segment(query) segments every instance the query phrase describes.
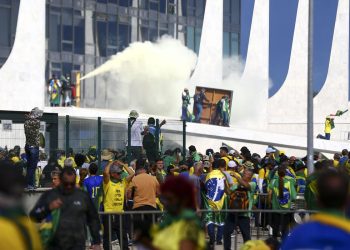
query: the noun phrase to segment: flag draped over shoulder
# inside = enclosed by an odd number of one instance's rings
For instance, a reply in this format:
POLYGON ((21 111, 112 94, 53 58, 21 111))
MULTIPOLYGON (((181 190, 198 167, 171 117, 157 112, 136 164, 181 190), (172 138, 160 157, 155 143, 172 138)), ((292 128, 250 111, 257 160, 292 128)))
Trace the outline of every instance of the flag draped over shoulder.
POLYGON ((227 204, 225 190, 225 177, 220 170, 214 170, 208 174, 205 181, 205 187, 206 191, 203 195, 203 200, 204 208, 211 211, 204 214, 204 218, 203 219, 207 226, 212 223, 218 226, 223 226, 225 219, 225 213, 219 211, 223 210, 222 209, 226 208, 227 204))
POLYGON ((225 191, 225 177, 221 171, 219 170, 214 170, 208 174, 206 178, 205 184, 206 192, 205 196, 207 201, 210 208, 214 210, 221 210, 224 206, 225 196, 226 198, 225 191))

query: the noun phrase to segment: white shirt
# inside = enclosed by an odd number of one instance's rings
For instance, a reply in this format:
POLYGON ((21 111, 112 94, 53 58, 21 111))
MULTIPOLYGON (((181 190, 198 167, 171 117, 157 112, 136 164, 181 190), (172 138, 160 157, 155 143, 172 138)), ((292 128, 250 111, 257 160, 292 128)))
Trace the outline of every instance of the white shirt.
POLYGON ((141 133, 143 132, 143 125, 141 121, 137 120, 133 123, 133 124, 131 128, 131 146, 135 146, 142 147, 142 137, 141 133))

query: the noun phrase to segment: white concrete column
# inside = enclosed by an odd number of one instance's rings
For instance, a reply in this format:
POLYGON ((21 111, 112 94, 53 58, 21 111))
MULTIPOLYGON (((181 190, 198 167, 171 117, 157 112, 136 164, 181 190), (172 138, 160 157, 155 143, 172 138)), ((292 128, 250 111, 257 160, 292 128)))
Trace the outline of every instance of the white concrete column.
POLYGON ((280 130, 284 130, 285 123, 306 123, 307 91, 308 48, 307 39, 308 41, 308 12, 309 6, 308 1, 301 0, 298 4, 294 33, 288 72, 285 80, 282 86, 277 93, 268 100, 268 111, 269 123, 275 124, 273 125, 277 130, 279 125, 276 124, 282 124, 280 130))
POLYGON ((196 67, 194 72, 191 78, 190 82, 193 88, 196 86, 212 87, 216 86, 222 82, 222 65, 223 43, 223 1, 213 0, 207 0, 206 5, 203 23, 199 53, 196 67))
MULTIPOLYGON (((349 0, 339 0, 338 5, 331 52, 327 77, 325 82, 319 94, 314 99, 314 118, 315 122, 323 122, 326 116, 339 110, 343 110, 348 108, 349 82, 349 0)), ((346 116, 350 117, 348 113, 346 116)))
POLYGON ((7 60, 0 70, 0 85, 1 89, 0 94, 1 104, 0 108, 3 110, 21 110, 25 111, 30 110, 34 107, 44 108, 45 99, 45 20, 46 0, 21 0, 19 10, 15 41, 11 52, 7 60))

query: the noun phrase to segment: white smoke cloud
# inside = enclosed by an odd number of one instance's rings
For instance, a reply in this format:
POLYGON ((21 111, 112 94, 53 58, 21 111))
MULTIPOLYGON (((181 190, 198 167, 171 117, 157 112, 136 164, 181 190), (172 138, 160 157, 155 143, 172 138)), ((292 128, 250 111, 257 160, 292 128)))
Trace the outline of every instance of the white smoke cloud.
POLYGON ((154 43, 148 42, 137 42, 133 43, 122 52, 114 56, 108 61, 82 78, 84 79, 104 74, 102 77, 98 77, 97 85, 106 86, 107 90, 108 107, 122 110, 129 109, 135 109, 142 113, 178 117, 180 116, 181 104, 181 93, 188 81, 191 73, 195 66, 197 59, 196 54, 185 46, 179 41, 167 36, 164 36, 154 43), (103 80, 106 84, 102 84, 103 80))
POLYGON ((234 126, 257 129, 255 128, 261 128, 262 124, 266 121, 266 106, 268 95, 268 82, 260 76, 255 74, 252 72, 248 72, 251 74, 241 77, 245 66, 242 59, 238 57, 232 57, 228 58, 225 58, 223 62, 223 82, 222 86, 232 86, 233 93, 230 124, 234 126))

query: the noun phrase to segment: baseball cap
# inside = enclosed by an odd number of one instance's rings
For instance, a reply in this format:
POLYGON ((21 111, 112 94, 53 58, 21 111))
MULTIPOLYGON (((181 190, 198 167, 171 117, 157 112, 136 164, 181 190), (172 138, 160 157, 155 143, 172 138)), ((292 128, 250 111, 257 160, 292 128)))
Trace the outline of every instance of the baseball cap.
POLYGON ((229 153, 229 155, 234 155, 235 153, 235 151, 234 150, 230 150, 229 153))
POLYGON ((234 168, 237 167, 237 163, 234 161, 229 161, 228 164, 229 169, 230 168, 234 168))
POLYGON ((123 172, 123 170, 120 166, 114 165, 113 164, 110 168, 110 173, 112 174, 113 173, 117 173, 118 174, 123 172))
POLYGON ((203 155, 203 161, 209 161, 209 156, 207 155, 203 155))
POLYGON ((276 150, 270 147, 269 146, 266 150, 266 153, 275 153, 276 151, 276 150))

